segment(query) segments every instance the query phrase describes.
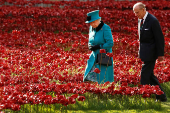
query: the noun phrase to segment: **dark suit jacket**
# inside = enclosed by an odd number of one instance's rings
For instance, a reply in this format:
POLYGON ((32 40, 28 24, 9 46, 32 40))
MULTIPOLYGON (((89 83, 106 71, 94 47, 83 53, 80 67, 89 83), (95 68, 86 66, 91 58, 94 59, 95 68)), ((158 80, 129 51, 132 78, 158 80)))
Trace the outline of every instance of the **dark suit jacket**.
POLYGON ((161 27, 156 17, 152 15, 149 12, 148 14, 143 25, 143 26, 140 31, 140 43, 139 54, 142 61, 152 61, 157 59, 159 55, 160 56, 164 56, 164 37, 162 32, 161 27))

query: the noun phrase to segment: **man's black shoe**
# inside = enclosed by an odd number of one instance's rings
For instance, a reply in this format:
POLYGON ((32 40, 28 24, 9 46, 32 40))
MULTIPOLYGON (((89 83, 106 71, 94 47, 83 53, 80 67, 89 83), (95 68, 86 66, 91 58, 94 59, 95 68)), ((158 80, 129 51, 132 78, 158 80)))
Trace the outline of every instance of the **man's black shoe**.
POLYGON ((167 98, 162 98, 160 99, 156 99, 156 101, 167 102, 167 98))

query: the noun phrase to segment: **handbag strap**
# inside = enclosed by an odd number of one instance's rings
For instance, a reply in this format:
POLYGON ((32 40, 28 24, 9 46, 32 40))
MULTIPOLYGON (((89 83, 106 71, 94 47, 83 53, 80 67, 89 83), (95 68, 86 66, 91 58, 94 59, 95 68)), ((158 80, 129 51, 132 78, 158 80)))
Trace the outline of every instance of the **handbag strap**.
MULTIPOLYGON (((104 37, 104 27, 103 30, 103 38, 106 44, 106 41, 104 37)), ((107 50, 105 48, 105 50, 107 54, 107 50)), ((102 46, 103 46, 103 45, 102 44, 102 46)))

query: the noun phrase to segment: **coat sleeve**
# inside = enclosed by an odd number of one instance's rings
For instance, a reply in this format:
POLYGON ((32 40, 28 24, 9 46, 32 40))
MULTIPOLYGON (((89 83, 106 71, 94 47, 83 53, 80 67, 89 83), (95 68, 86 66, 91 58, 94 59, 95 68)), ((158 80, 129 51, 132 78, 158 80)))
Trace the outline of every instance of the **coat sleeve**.
POLYGON ((112 47, 114 43, 113 44, 113 39, 110 27, 107 25, 106 25, 104 29, 104 38, 105 42, 102 46, 101 44, 101 49, 103 49, 112 48, 112 47))
POLYGON ((164 46, 165 41, 164 43, 164 37, 162 32, 161 27, 157 19, 155 19, 152 25, 153 33, 155 39, 156 45, 156 49, 158 57, 159 56, 164 56, 164 48, 165 44, 164 46))

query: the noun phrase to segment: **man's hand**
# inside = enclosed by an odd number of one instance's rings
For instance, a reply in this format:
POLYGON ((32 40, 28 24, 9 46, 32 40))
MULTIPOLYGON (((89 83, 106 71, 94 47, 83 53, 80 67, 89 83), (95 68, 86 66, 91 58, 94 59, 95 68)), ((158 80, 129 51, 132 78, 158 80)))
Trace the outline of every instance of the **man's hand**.
POLYGON ((158 56, 158 61, 163 61, 164 60, 164 56, 158 56))

